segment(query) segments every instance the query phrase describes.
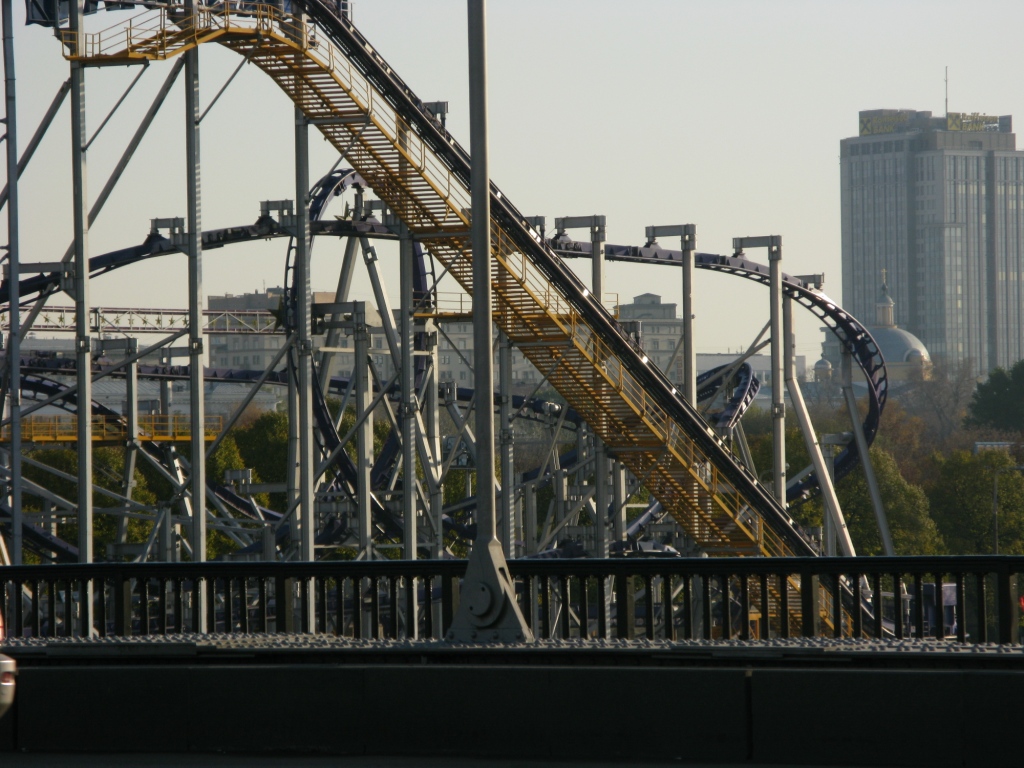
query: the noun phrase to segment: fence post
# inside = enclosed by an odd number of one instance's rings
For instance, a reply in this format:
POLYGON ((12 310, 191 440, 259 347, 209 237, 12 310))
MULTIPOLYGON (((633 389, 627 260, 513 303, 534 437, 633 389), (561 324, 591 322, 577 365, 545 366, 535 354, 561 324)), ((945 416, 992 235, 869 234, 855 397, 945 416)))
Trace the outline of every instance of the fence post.
POLYGON ((801 574, 800 592, 801 596, 801 609, 802 633, 804 637, 817 637, 820 633, 820 619, 819 602, 820 584, 818 576, 805 572, 801 574))
POLYGON ((634 577, 623 574, 617 574, 615 578, 616 588, 616 637, 623 639, 633 639, 635 635, 635 600, 634 577))
POLYGON ((1018 589, 1017 576, 1007 568, 1003 568, 996 572, 998 605, 997 612, 999 626, 998 631, 998 642, 1004 645, 1019 644, 1019 629, 1020 607, 1018 601, 1018 589))
POLYGON ((275 632, 295 633, 294 608, 294 578, 275 575, 275 632))
POLYGON ((132 632, 132 580, 119 570, 116 578, 114 597, 115 604, 114 613, 114 635, 118 637, 130 636, 132 632))

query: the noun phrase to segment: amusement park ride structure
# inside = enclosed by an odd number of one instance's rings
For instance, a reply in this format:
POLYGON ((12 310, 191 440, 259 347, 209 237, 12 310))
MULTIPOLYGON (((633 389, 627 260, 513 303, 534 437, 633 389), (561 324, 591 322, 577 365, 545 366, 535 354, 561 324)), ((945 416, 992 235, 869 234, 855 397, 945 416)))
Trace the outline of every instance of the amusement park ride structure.
MULTIPOLYGON (((874 484, 867 452, 888 393, 884 362, 867 329, 821 292, 821 277, 783 274, 781 236, 736 238, 731 256, 697 252, 693 224, 648 227, 643 247, 606 244, 604 215, 555 219, 555 235, 546 237, 543 218, 523 216, 495 185, 472 184, 470 156, 446 130, 440 104, 421 102, 352 23, 345 3, 303 0, 277 5, 249 3, 107 4, 113 27, 85 32, 81 5, 29 2, 29 21, 55 27, 72 72, 21 158, 17 148, 10 1, 4 0, 9 238, 0 303, 6 334, 4 369, 3 557, 17 565, 29 550, 44 561, 93 562, 94 512, 117 517, 116 558, 205 560, 208 528, 221 531, 238 545, 237 558, 314 560, 345 546, 370 559, 397 545, 405 558, 448 556, 453 542, 492 534, 500 558, 543 555, 569 528, 588 524, 587 548, 594 557, 615 552, 627 536, 626 504, 640 487, 650 494, 649 516, 670 515, 695 551, 714 556, 817 555, 817 547, 794 522, 786 508, 820 492, 843 554, 855 554, 793 367, 792 308, 800 303, 837 335, 845 356, 843 387, 854 416, 853 364, 867 380, 867 414, 833 462, 837 478, 861 464, 874 484), (201 225, 199 47, 223 45, 265 72, 295 105, 295 200, 264 201, 254 224, 204 232, 201 225), (275 329, 286 338, 280 352, 259 371, 204 368, 206 335, 218 320, 203 315, 202 258, 211 249, 267 238, 289 238, 285 293, 275 329), (185 77, 187 217, 152 220, 151 234, 139 245, 97 256, 89 253, 88 230, 180 73, 185 77), (86 192, 85 71, 108 64, 137 64, 179 58, 116 169, 90 208, 86 192), (17 180, 68 93, 71 97, 74 245, 61 260, 33 264, 19 260, 17 180), (642 344, 602 305, 604 260, 680 267, 683 289, 683 382, 673 382, 648 359, 642 344), (696 376, 691 305, 695 268, 744 277, 768 287, 770 339, 761 334, 735 364, 696 376), (261 386, 287 388, 289 450, 284 512, 258 505, 250 475, 206 477, 205 463, 261 386), (90 305, 90 280, 172 252, 188 255, 189 310, 174 328, 144 322, 144 310, 115 319, 90 305), (63 498, 25 476, 26 465, 51 472, 24 451, 33 442, 32 413, 53 405, 78 417, 66 443, 77 451, 77 499, 63 498), (438 324, 463 314, 446 313, 439 289, 454 283, 475 299, 475 390, 459 388, 438 378, 438 324), (774 458, 772 488, 760 484, 745 452, 740 419, 760 386, 743 359, 771 345, 774 458), (189 381, 189 425, 173 438, 139 418, 135 393, 139 377, 189 381), (23 357, 20 342, 61 292, 74 302, 75 358, 42 360, 23 357), (313 242, 326 236, 347 239, 334 303, 313 305, 309 272, 313 242), (350 288, 360 260, 373 290, 394 375, 386 377, 370 353, 366 303, 351 300, 350 288), (93 447, 112 424, 126 455, 120 492, 93 485, 93 447), (515 426, 524 420, 540 423, 550 437, 546 460, 532 472, 514 474, 515 426), (223 423, 211 428, 204 411, 204 381, 247 382, 251 392, 223 423), (808 470, 786 479, 784 381, 813 463, 808 470), (560 400, 512 396, 511 350, 531 360, 560 400), (173 488, 170 496, 150 505, 132 499, 133 473, 138 462, 148 463, 173 488), (373 242, 378 239, 399 241, 399 307, 392 308, 373 242), (313 125, 339 153, 333 169, 310 185, 307 130, 313 125), (487 290, 473 249, 474 188, 488 205, 487 290), (105 378, 124 379, 128 406, 122 415, 93 402, 92 383, 105 378), (476 494, 445 506, 444 483, 468 466, 479 473, 476 494), (327 370, 343 336, 354 340, 352 375, 331 378, 327 370), (326 402, 330 394, 355 411, 355 423, 344 434, 326 402), (64 541, 42 522, 55 517, 77 521, 78 542, 64 541), (128 519, 149 520, 152 532, 146 545, 128 545, 128 519), (586 286, 562 260, 590 257, 593 280, 586 286), (375 454, 373 419, 390 419, 391 435, 375 454), (537 490, 548 483, 556 489, 550 515, 537 508, 537 490), (344 216, 328 217, 328 203, 344 195, 349 202, 344 216), (746 259, 747 249, 767 248, 768 267, 746 259), (139 362, 157 350, 170 362, 158 367, 139 362), (43 500, 41 513, 24 510, 25 495, 43 500), (663 248, 658 238, 681 238, 679 251, 663 248), (153 345, 137 342, 140 333, 162 333, 153 345), (569 230, 589 229, 589 241, 573 241, 569 230), (494 377, 491 341, 494 328, 499 373, 494 377), (103 338, 103 331, 124 333, 125 342, 103 338), (700 403, 717 401, 715 412, 701 412, 700 403), (114 502, 94 509, 96 493, 114 502), (558 447, 569 440, 576 448, 560 456, 558 447), (453 426, 442 435, 444 412, 453 426)), ((225 332, 268 332, 268 316, 221 318, 225 332)), ((892 550, 882 508, 876 505, 884 543, 892 550)))

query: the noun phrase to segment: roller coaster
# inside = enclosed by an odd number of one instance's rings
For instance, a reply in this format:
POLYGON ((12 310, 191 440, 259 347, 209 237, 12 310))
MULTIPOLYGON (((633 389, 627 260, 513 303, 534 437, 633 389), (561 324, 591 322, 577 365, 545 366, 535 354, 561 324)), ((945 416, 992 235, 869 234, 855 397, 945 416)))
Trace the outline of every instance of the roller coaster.
MULTIPOLYGON (((244 489, 212 480, 203 494, 191 482, 194 457, 209 454, 205 435, 193 434, 192 464, 169 445, 141 434, 136 419, 91 402, 91 415, 120 421, 131 438, 128 453, 142 455, 172 484, 175 496, 155 510, 132 500, 129 474, 110 514, 152 519, 154 535, 138 558, 156 557, 157 531, 204 515, 192 502, 204 503, 210 524, 234 540, 242 556, 260 551, 287 559, 315 554, 297 546, 297 525, 322 555, 355 544, 360 557, 372 557, 383 542, 405 542, 405 555, 443 556, 459 538, 472 538, 464 517, 474 509, 474 495, 445 506, 440 492, 460 453, 474 453, 468 410, 494 407, 502 429, 502 483, 498 493, 508 554, 534 555, 551 547, 561 530, 586 517, 621 541, 627 534, 624 508, 630 493, 641 487, 650 494, 645 519, 668 513, 696 550, 713 556, 818 555, 817 547, 734 448, 730 437, 761 386, 744 360, 697 378, 698 402, 721 401, 718 411, 705 414, 646 355, 642 346, 565 263, 565 258, 598 258, 650 265, 682 266, 683 252, 663 248, 653 239, 641 246, 604 245, 602 253, 563 234, 548 238, 492 183, 490 187, 494 316, 500 350, 518 349, 560 397, 512 397, 506 384, 486 395, 438 380, 435 325, 446 320, 438 288, 449 277, 471 295, 469 155, 339 8, 320 0, 295 0, 285 7, 244 2, 188 7, 150 3, 138 14, 131 3, 107 3, 117 23, 97 33, 63 27, 52 7, 29 3, 29 21, 56 27, 68 59, 78 67, 165 61, 212 42, 234 51, 267 74, 339 154, 338 164, 311 188, 307 209, 287 201, 265 202, 254 224, 190 233, 182 220, 156 220, 142 244, 87 259, 87 276, 73 275, 68 258, 0 288, 0 312, 11 314, 12 298, 29 313, 19 330, 23 336, 51 297, 69 289, 71 279, 96 279, 145 260, 184 251, 191 255, 253 240, 289 237, 284 300, 274 320, 285 339, 281 354, 264 370, 197 369, 194 343, 191 365, 145 365, 138 360, 184 336, 184 329, 118 362, 92 355, 89 373, 83 373, 83 358, 4 358, 8 372, 18 370, 26 416, 48 404, 76 413, 81 408, 71 376, 230 382, 289 388, 293 457, 314 480, 316 509, 304 509, 299 479, 288 477, 288 511, 267 510, 244 489), (308 262, 313 237, 347 238, 336 302, 318 313, 309 301, 308 262), (365 309, 347 294, 359 250, 370 278, 395 372, 389 379, 367 359, 365 309), (523 418, 538 422, 551 433, 547 461, 512 482, 513 423, 523 418), (357 340, 352 376, 328 377, 330 351, 320 353, 319 370, 304 367, 312 356, 311 328, 322 322, 330 350, 343 332, 357 340), (403 300, 396 312, 389 305, 372 240, 397 240, 403 245, 403 300), (570 469, 576 477, 573 500, 560 490, 562 509, 537 530, 538 513, 529 504, 539 485, 564 481, 570 469), (330 394, 356 406, 356 425, 344 436, 327 403, 330 394), (394 428, 376 456, 371 455, 373 409, 384 409, 394 428), (613 477, 591 479, 598 443, 614 460, 613 477), (442 451, 439 413, 446 408, 454 427, 449 446, 442 451), (327 217, 329 202, 346 194, 355 197, 343 216, 327 217), (594 485, 613 488, 614 504, 602 509, 594 485), (558 454, 567 429, 575 433, 575 449, 558 454), (302 428, 302 397, 307 398, 312 423, 302 428)), ((877 431, 888 391, 884 360, 868 330, 806 279, 782 274, 782 295, 813 313, 830 329, 867 381, 867 415, 855 429, 864 439, 850 443, 834 461, 837 478, 854 470, 877 431)), ((693 267, 770 285, 772 271, 739 251, 730 255, 693 253, 693 267)), ((46 560, 80 560, 79 549, 25 517, 25 547, 46 560)), ((788 505, 803 503, 823 485, 818 471, 806 471, 784 490, 788 505)), ((72 516, 80 505, 23 478, 25 491, 72 516)), ((16 518, 10 502, 0 506, 0 525, 10 538, 16 518)), ((223 426, 225 432, 236 423, 241 407, 223 426)), ((89 310, 78 294, 75 311, 89 310)))

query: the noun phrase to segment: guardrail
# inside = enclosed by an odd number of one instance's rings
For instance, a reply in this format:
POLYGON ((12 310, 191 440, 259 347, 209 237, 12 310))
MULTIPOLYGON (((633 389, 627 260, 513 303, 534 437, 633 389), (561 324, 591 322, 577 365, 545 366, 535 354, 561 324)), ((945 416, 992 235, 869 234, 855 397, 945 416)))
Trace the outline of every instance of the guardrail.
MULTIPOLYGON (((1020 615, 1016 574, 1024 572, 1024 556, 974 556, 968 557, 643 559, 517 560, 508 562, 523 613, 537 638, 637 638, 675 640, 745 640, 827 636, 875 639, 933 638, 953 642, 1018 644, 1020 615)), ((83 637, 81 605, 93 600, 93 634, 103 636, 162 635, 185 633, 321 633, 361 639, 443 638, 458 606, 459 584, 466 561, 413 561, 223 562, 191 564, 123 563, 80 565, 11 566, 0 569, 0 605, 10 636, 83 637)))

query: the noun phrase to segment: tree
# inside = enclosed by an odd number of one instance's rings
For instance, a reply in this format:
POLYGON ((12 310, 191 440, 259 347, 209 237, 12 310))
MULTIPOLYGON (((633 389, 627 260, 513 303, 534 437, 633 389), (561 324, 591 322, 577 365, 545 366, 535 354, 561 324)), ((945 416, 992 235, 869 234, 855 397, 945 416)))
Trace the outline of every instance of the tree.
MULTIPOLYGON (((942 538, 930 514, 928 498, 921 487, 908 482, 902 477, 894 455, 874 446, 871 450, 871 458, 894 546, 896 555, 915 555, 938 554, 945 550, 942 538)), ((864 474, 859 470, 850 474, 838 484, 837 491, 845 518, 858 555, 881 555, 883 550, 877 521, 864 474)))
POLYGON ((999 501, 998 516, 1000 553, 1024 553, 1024 479, 1018 471, 1011 471, 1015 461, 1009 454, 1001 451, 986 451, 976 454, 965 451, 955 451, 948 455, 936 454, 933 459, 937 469, 935 482, 927 490, 931 504, 932 515, 951 554, 988 554, 993 552, 994 515, 993 493, 997 472, 999 476, 999 501))
POLYGON ((1020 360, 1008 371, 1002 368, 996 368, 991 372, 987 381, 978 385, 972 398, 968 411, 967 425, 1019 432, 1024 431, 1024 360, 1020 360))

